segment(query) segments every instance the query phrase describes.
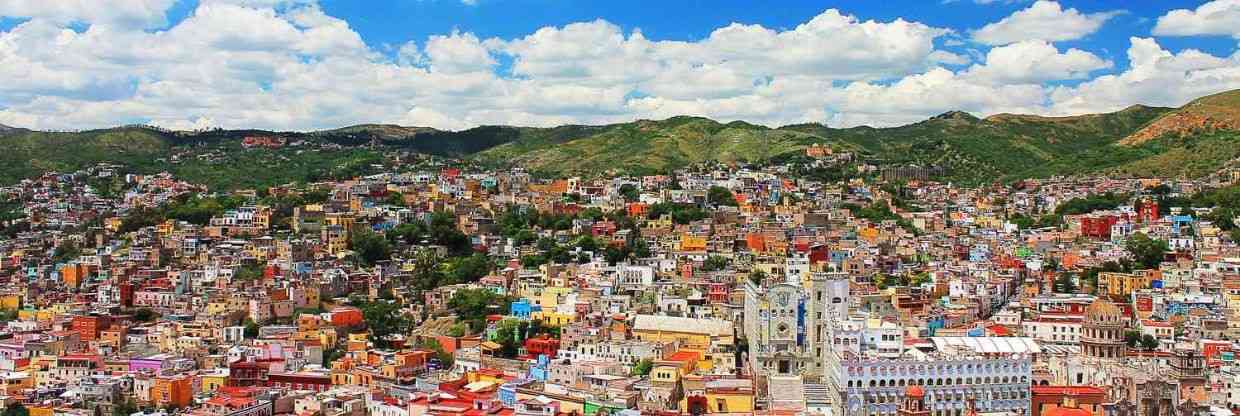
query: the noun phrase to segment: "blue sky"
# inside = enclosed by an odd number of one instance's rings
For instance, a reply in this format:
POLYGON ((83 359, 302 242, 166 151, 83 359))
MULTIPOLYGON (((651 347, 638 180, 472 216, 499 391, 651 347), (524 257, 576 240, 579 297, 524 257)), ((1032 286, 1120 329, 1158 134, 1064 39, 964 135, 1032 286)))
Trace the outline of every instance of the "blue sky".
POLYGON ((175 128, 238 127, 313 129, 357 122, 388 122, 456 129, 485 124, 551 125, 565 123, 602 123, 690 114, 773 125, 810 121, 839 125, 891 125, 912 122, 941 111, 962 110, 982 115, 1004 112, 1064 114, 1115 110, 1134 103, 1175 106, 1202 94, 1240 88, 1240 0, 1188 1, 1042 1, 998 0, 787 2, 716 1, 418 0, 117 0, 106 5, 83 0, 80 7, 52 7, 35 0, 0 1, 0 69, 9 86, 0 86, 0 123, 42 128, 88 128, 123 122, 147 122, 175 128))

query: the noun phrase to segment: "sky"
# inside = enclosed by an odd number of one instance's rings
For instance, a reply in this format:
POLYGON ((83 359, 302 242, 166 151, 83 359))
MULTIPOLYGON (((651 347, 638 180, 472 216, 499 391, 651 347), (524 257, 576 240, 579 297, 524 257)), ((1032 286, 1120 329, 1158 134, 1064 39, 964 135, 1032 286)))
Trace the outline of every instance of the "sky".
POLYGON ((1240 87, 1240 0, 1187 1, 865 0, 822 2, 715 0, 657 1, 493 0, 0 0, 0 124, 47 130, 73 130, 142 123, 176 129, 243 128, 314 130, 363 123, 386 123, 456 130, 482 125, 551 126, 565 124, 600 124, 691 115, 777 126, 812 121, 838 127, 902 125, 955 109, 983 116, 1000 113, 1063 115, 1116 111, 1131 105, 1179 106, 1197 97, 1240 87))

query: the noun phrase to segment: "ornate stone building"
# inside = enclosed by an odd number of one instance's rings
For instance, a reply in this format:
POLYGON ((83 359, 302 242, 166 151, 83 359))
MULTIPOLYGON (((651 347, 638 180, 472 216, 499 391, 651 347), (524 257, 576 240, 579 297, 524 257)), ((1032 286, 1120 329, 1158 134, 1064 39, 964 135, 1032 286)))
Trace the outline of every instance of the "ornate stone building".
POLYGON ((1124 338, 1125 322, 1121 309, 1104 298, 1098 298, 1086 309, 1084 320, 1081 326, 1080 342, 1085 356, 1093 358, 1118 360, 1126 356, 1127 346, 1124 338))

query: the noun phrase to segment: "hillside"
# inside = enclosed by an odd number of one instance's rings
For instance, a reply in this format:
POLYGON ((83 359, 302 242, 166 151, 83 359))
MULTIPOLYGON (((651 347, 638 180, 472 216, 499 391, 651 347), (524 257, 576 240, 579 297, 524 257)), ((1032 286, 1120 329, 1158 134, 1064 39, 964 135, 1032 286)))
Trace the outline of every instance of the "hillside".
POLYGON ((1136 146, 1164 136, 1183 136, 1197 134, 1240 130, 1240 89, 1199 98, 1178 109, 1167 113, 1135 132, 1122 139, 1120 143, 1127 146, 1136 146))
POLYGON ((764 161, 783 154, 800 151, 810 144, 829 142, 824 138, 798 131, 774 129, 738 122, 724 124, 700 117, 675 117, 662 121, 641 120, 636 122, 594 127, 577 126, 531 131, 519 139, 481 152, 475 158, 484 162, 521 166, 534 171, 561 174, 593 175, 624 172, 639 173, 659 172, 696 163, 707 162, 764 161))
POLYGON ((310 132, 276 132, 257 130, 212 130, 197 132, 173 132, 140 126, 67 133, 34 131, 1 127, 0 183, 9 183, 50 170, 72 170, 102 162, 119 163, 136 172, 170 171, 189 180, 225 188, 257 186, 342 177, 374 171, 395 160, 387 156, 399 151, 466 159, 493 168, 521 167, 543 175, 594 175, 655 173, 703 162, 782 162, 801 159, 805 148, 817 144, 857 154, 861 160, 883 167, 936 166, 946 169, 942 179, 966 183, 1092 173, 1146 176, 1201 176, 1240 159, 1240 90, 1200 98, 1178 109, 1135 105, 1113 113, 1058 117, 1000 114, 981 119, 962 111, 949 112, 906 126, 837 128, 811 123, 771 128, 738 121, 728 123, 688 116, 596 126, 570 125, 547 128, 484 126, 459 131, 377 124, 367 124, 310 132), (277 136, 300 146, 277 149, 242 149, 241 140, 250 136, 277 136))

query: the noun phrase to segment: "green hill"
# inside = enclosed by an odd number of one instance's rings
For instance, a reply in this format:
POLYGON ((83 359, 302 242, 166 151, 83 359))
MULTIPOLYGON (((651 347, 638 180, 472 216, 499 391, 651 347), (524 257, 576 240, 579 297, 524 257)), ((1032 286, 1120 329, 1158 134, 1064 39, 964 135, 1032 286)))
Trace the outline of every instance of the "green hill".
POLYGON ((577 126, 527 131, 520 139, 480 152, 476 157, 479 161, 525 167, 530 170, 555 174, 595 175, 617 173, 651 173, 703 162, 767 161, 776 156, 801 151, 810 144, 830 142, 824 138, 800 131, 775 129, 738 122, 724 124, 700 117, 675 117, 659 121, 641 120, 636 122, 594 127, 577 126))
POLYGON ((392 150, 468 159, 495 168, 520 167, 548 175, 599 175, 660 172, 703 162, 775 162, 791 160, 815 143, 851 153, 882 168, 909 166, 945 167, 943 179, 967 183, 1092 173, 1146 176, 1201 176, 1214 171, 1240 157, 1240 90, 1207 96, 1176 109, 1135 105, 1113 113, 1060 117, 1000 114, 981 119, 965 112, 949 112, 906 126, 837 128, 811 123, 771 128, 738 121, 729 123, 687 116, 597 126, 569 125, 547 128, 484 126, 458 131, 376 124, 366 124, 312 132, 275 132, 256 130, 213 130, 198 132, 173 132, 145 127, 130 127, 70 133, 41 132, 0 126, 0 183, 9 183, 50 170, 73 170, 101 162, 121 163, 138 172, 169 171, 190 180, 226 188, 254 186, 342 177, 374 171, 389 162, 392 150), (242 138, 254 136, 277 136, 308 145, 275 149, 241 149, 242 138))

